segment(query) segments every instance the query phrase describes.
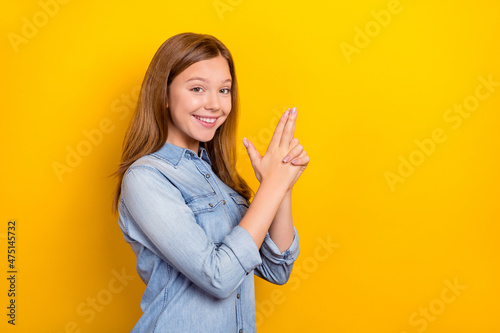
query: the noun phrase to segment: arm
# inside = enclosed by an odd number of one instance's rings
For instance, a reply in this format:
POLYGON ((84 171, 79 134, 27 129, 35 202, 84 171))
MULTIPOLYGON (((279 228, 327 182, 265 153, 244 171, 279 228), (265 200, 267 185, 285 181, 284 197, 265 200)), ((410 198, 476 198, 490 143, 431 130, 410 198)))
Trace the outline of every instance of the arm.
POLYGON ((242 220, 239 225, 249 232, 259 249, 268 231, 280 251, 285 251, 290 245, 294 238, 294 230, 291 205, 291 193, 293 186, 308 165, 309 158, 296 138, 293 138, 297 113, 294 107, 291 112, 287 111, 281 116, 265 155, 261 156, 250 141, 243 139, 257 178, 261 183, 247 213, 242 220))
POLYGON ((256 208, 256 200, 259 194, 261 188, 266 185, 266 180, 263 176, 263 167, 260 163, 270 154, 277 153, 278 158, 273 162, 284 168, 288 167, 295 172, 292 177, 287 179, 288 185, 286 190, 281 186, 271 187, 271 195, 281 198, 277 210, 275 205, 270 206, 265 204, 268 199, 264 198, 263 203, 257 209, 267 210, 271 216, 270 223, 260 230, 260 238, 266 232, 263 243, 259 244, 262 262, 255 270, 256 275, 276 284, 282 284, 286 283, 290 275, 295 261, 299 254, 298 234, 293 223, 291 200, 293 186, 308 165, 309 158, 297 139, 293 137, 297 113, 295 107, 291 113, 287 110, 280 120, 264 157, 260 155, 248 140, 244 141, 257 178, 262 183, 249 209, 256 208))
POLYGON ((164 175, 154 168, 145 166, 132 167, 124 177, 120 213, 129 217, 122 219, 128 224, 124 225, 126 231, 135 242, 139 242, 182 273, 195 284, 213 296, 219 298, 225 298, 231 295, 241 283, 246 275, 262 262, 258 250, 249 234, 243 229, 237 226, 224 238, 222 244, 217 246, 209 240, 204 231, 197 223, 192 210, 186 205, 181 193, 164 175))
MULTIPOLYGON (((298 139, 295 138, 290 141, 291 151, 284 157, 283 162, 292 164, 299 167, 297 175, 289 187, 274 218, 269 230, 270 236, 281 252, 282 252, 289 248, 294 240, 295 230, 293 223, 292 208, 291 199, 292 201, 292 190, 294 185, 301 175, 307 166, 310 160, 303 148, 299 143, 298 139)), ((295 109, 295 115, 293 129, 295 126, 296 118, 297 114, 295 109)))
POLYGON ((289 248, 294 238, 294 229, 292 213, 291 196, 291 191, 287 191, 280 205, 271 225, 269 229, 269 234, 274 243, 277 245, 278 249, 282 252, 289 248))

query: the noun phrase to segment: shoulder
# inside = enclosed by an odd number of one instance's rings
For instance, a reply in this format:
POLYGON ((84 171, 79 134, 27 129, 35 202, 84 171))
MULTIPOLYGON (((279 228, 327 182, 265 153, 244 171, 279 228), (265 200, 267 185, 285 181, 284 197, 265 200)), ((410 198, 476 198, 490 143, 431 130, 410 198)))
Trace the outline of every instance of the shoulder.
POLYGON ((129 178, 129 175, 132 174, 145 176, 150 174, 155 173, 164 177, 168 178, 168 174, 171 173, 174 168, 171 164, 164 160, 159 158, 153 154, 149 154, 142 157, 137 160, 132 164, 130 166, 125 173, 124 179, 129 178))
POLYGON ((135 161, 127 170, 124 175, 122 183, 122 192, 127 193, 127 189, 142 189, 159 186, 171 185, 169 180, 169 176, 172 172, 173 167, 169 164, 151 154, 142 157, 135 161))
POLYGON ((158 158, 153 154, 150 154, 143 156, 138 159, 133 163, 132 163, 127 171, 128 172, 131 170, 144 168, 157 169, 157 170, 161 169, 165 167, 165 165, 169 165, 165 161, 158 158))
POLYGON ((165 199, 168 198, 177 200, 182 197, 182 194, 169 177, 169 165, 148 154, 134 162, 127 170, 123 178, 122 184, 121 201, 125 204, 129 205, 134 203, 155 202, 161 198, 165 199))

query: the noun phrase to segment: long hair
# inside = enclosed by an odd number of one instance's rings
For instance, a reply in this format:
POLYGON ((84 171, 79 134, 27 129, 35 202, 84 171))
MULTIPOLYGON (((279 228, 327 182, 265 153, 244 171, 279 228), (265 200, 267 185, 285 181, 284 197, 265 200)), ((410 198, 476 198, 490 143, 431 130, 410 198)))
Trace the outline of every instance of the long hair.
POLYGON ((167 139, 167 123, 169 119, 169 111, 167 105, 169 87, 176 76, 193 64, 200 61, 214 58, 220 55, 227 60, 232 80, 231 95, 231 111, 223 124, 217 129, 213 139, 204 144, 212 163, 212 168, 216 175, 226 184, 248 200, 252 194, 252 190, 236 171, 236 129, 238 114, 238 90, 234 64, 230 51, 216 38, 210 35, 190 33, 183 33, 171 37, 162 44, 154 56, 146 72, 141 88, 137 105, 123 142, 121 161, 117 170, 113 175, 117 176, 118 182, 113 202, 113 209, 116 213, 121 193, 121 184, 124 176, 130 165, 143 156, 159 150, 165 143, 167 139))

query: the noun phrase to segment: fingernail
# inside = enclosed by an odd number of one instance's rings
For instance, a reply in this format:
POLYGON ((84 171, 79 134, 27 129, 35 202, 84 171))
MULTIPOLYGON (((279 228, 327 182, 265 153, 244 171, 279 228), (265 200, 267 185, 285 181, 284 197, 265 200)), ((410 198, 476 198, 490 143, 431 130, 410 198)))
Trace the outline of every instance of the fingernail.
POLYGON ((243 143, 246 148, 248 148, 248 144, 246 136, 244 139, 243 137, 243 143))
POLYGON ((293 160, 292 160, 291 164, 295 164, 299 163, 299 160, 295 159, 293 160))
POLYGON ((292 113, 294 116, 297 112, 297 109, 298 108, 294 107, 292 109, 292 113))
POLYGON ((287 163, 291 158, 288 156, 286 156, 283 160, 284 163, 287 163))
POLYGON ((287 116, 288 118, 289 112, 290 109, 287 109, 284 114, 285 119, 287 116))

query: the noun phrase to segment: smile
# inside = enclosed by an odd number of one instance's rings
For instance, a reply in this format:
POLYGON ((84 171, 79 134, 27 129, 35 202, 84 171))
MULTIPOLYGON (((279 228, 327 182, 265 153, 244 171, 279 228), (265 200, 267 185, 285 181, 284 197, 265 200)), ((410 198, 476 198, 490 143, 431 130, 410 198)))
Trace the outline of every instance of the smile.
POLYGON ((200 117, 195 115, 195 119, 196 118, 202 121, 209 123, 213 123, 218 119, 216 118, 212 118, 200 117))
POLYGON ((205 127, 210 127, 214 126, 216 121, 217 121, 218 117, 203 117, 195 115, 193 115, 194 117, 199 123, 205 127))

